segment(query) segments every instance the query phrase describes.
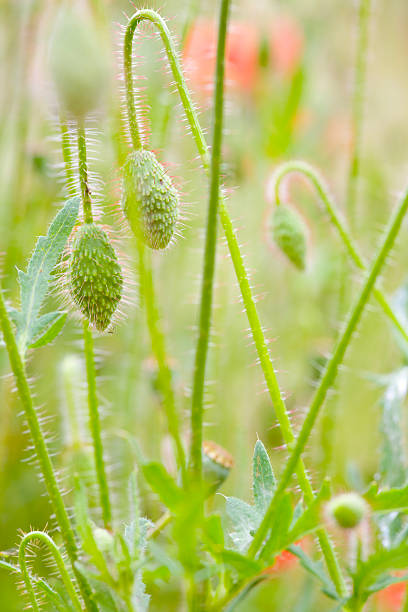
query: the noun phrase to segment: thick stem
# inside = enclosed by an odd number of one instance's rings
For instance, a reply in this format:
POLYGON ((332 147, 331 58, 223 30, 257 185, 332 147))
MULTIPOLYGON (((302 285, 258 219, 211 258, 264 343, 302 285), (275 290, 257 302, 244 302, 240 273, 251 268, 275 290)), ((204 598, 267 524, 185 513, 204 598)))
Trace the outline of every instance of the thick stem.
POLYGON ((185 474, 186 464, 184 448, 181 440, 180 433, 179 422, 174 395, 171 370, 168 364, 165 340, 160 323, 160 315, 156 301, 154 289, 149 250, 145 247, 141 233, 137 237, 140 291, 144 299, 148 329, 151 341, 152 351, 157 363, 160 388, 163 394, 163 404, 167 420, 169 432, 173 439, 175 448, 178 465, 182 472, 183 482, 185 481, 185 474))
POLYGON ((361 159, 362 137, 364 112, 364 104, 368 43, 369 20, 371 9, 371 0, 359 0, 357 41, 355 63, 354 87, 352 105, 352 146, 348 176, 347 189, 347 208, 351 225, 353 228, 356 215, 355 205, 356 207, 358 180, 360 171, 361 159))
POLYGON ((278 503, 288 485, 311 433, 320 409, 324 402, 328 391, 335 381, 338 369, 343 359, 348 346, 366 305, 377 278, 394 243, 404 217, 408 208, 408 191, 407 189, 392 218, 382 243, 369 271, 360 293, 350 312, 343 330, 340 335, 332 356, 328 362, 320 383, 317 389, 290 456, 265 516, 254 537, 249 550, 250 556, 254 558, 267 535, 272 518, 278 503))
MULTIPOLYGON (((77 610, 82 611, 82 606, 68 572, 61 554, 58 548, 50 536, 46 533, 42 531, 32 531, 24 536, 20 542, 19 551, 19 563, 30 598, 31 602, 35 601, 35 595, 27 567, 26 558, 26 550, 27 546, 31 541, 39 540, 48 548, 53 557, 58 569, 59 575, 73 604, 77 610)), ((33 609, 38 610, 36 602, 33 609)))
MULTIPOLYGON (((291 445, 294 440, 293 431, 279 387, 251 289, 243 258, 240 251, 238 240, 227 209, 225 205, 222 193, 219 195, 219 214, 234 267, 258 356, 264 375, 268 389, 284 439, 287 445, 291 445)), ((210 156, 208 147, 178 59, 177 51, 173 40, 165 22, 157 12, 148 9, 144 9, 136 12, 128 22, 125 39, 125 49, 131 62, 131 42, 137 25, 144 20, 148 20, 156 26, 162 39, 173 75, 204 169, 208 174, 210 165, 210 156)), ((346 589, 334 550, 326 531, 320 529, 318 536, 330 575, 339 593, 343 595, 346 589)), ((300 459, 297 471, 300 485, 308 503, 315 497, 303 463, 300 459)), ((131 63, 129 73, 131 76, 131 63)))
POLYGON ((98 480, 100 500, 104 525, 107 530, 111 528, 112 515, 104 460, 98 404, 93 341, 92 332, 86 319, 84 319, 83 324, 84 348, 86 366, 88 393, 88 399, 89 421, 93 444, 94 456, 97 480, 98 480))
POLYGON ((33 402, 31 393, 27 379, 24 364, 20 356, 1 290, 0 291, 0 324, 8 353, 17 388, 25 413, 31 436, 47 490, 65 546, 85 602, 87 610, 95 612, 97 609, 91 598, 89 587, 77 570, 75 565, 78 558, 78 552, 74 534, 62 497, 45 440, 33 402))
MULTIPOLYGON (((276 202, 279 206, 281 200, 280 193, 280 188, 284 178, 293 173, 299 173, 307 178, 315 188, 320 198, 326 209, 330 219, 337 231, 349 255, 359 270, 366 270, 366 266, 362 258, 359 254, 356 246, 344 220, 341 216, 337 209, 336 203, 330 193, 329 189, 322 176, 310 165, 301 161, 291 161, 281 165, 276 169, 272 182, 273 193, 275 194, 276 202)), ((378 303, 404 339, 408 342, 408 333, 404 326, 394 312, 386 297, 380 289, 374 286, 373 294, 378 303)))
POLYGON ((230 1, 226 0, 221 0, 216 63, 214 102, 214 116, 213 139, 210 172, 210 191, 207 218, 203 275, 202 282, 198 337, 196 351, 192 393, 191 422, 192 439, 191 444, 191 457, 190 457, 192 476, 195 482, 200 486, 202 475, 202 443, 204 386, 211 322, 216 256, 217 230, 217 221, 220 187, 220 173, 223 119, 224 93, 225 53, 227 27, 230 1))

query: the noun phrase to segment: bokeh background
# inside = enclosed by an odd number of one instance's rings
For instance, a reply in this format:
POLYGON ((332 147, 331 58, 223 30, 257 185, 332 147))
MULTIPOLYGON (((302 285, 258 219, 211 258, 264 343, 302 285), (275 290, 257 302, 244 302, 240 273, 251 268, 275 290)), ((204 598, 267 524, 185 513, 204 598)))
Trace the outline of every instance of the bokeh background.
MULTIPOLYGON (((291 182, 290 199, 306 220, 309 236, 307 270, 299 273, 273 246, 267 229, 271 206, 267 182, 279 162, 297 157, 319 166, 344 213, 351 137, 350 125, 357 2, 310 0, 237 0, 233 6, 227 55, 228 97, 226 109, 223 169, 229 208, 236 224, 278 374, 294 423, 300 422, 325 356, 330 353, 337 331, 361 278, 353 269, 312 190, 299 180, 291 182)), ((17 268, 24 268, 37 236, 43 234, 64 196, 55 97, 49 77, 47 51, 58 0, 0 0, 0 243, 2 280, 10 301, 18 301, 17 268)), ((189 390, 191 385, 207 193, 207 186, 156 36, 144 27, 137 50, 146 118, 146 140, 167 164, 183 195, 183 225, 180 238, 169 250, 154 257, 154 269, 180 408, 188 435, 189 390)), ((406 183, 408 129, 407 112, 408 4, 403 0, 376 0, 371 19, 361 173, 352 233, 368 260, 372 256, 396 198, 406 183)), ((285 456, 280 434, 250 338, 230 260, 220 230, 213 338, 209 361, 205 437, 225 446, 234 456, 236 464, 222 492, 251 500, 250 477, 252 449, 258 436, 265 444, 277 472, 285 456)), ((330 474, 336 491, 366 486, 378 472, 380 386, 374 380, 402 365, 403 355, 382 312, 372 303, 350 348, 336 386, 308 447, 306 461, 315 482, 330 474)), ((172 459, 159 400, 144 318, 134 288, 113 333, 96 339, 106 445, 118 507, 135 460, 133 437, 147 456, 162 459, 171 470, 172 459)), ((45 528, 51 511, 27 449, 28 443, 4 348, 0 348, 0 551, 14 547, 20 529, 45 528)), ((120 57, 121 25, 133 9, 127 0, 78 0, 97 25, 110 66, 111 80, 103 109, 92 120, 92 169, 102 178, 101 201, 106 219, 117 227, 120 168, 126 154, 126 126, 121 118, 120 57)), ((179 42, 184 38, 184 61, 204 127, 211 126, 212 45, 218 2, 194 0, 134 1, 134 6, 159 8, 179 42)), ((66 431, 66 402, 63 373, 68 355, 82 359, 78 321, 73 316, 54 345, 37 350, 28 365, 38 403, 42 408, 57 463, 63 474, 71 462, 71 446, 66 431)), ((316 594, 301 571, 288 567, 254 595, 240 610, 329 610, 331 604, 316 594)), ((406 224, 381 282, 390 295, 405 281, 408 256, 406 224)), ((178 610, 182 608, 175 580, 154 590, 152 610, 178 610)), ((0 608, 8 612, 24 609, 13 578, 2 572, 0 576, 0 608)), ((137 282, 132 241, 117 235, 128 266, 130 284, 137 282)), ((144 489, 144 513, 154 520, 160 510, 150 494, 144 489)), ((76 406, 83 404, 83 370, 80 364, 76 376, 76 406)), ((224 500, 218 495, 214 503, 223 510, 224 500)), ((59 303, 58 290, 49 299, 59 303)))

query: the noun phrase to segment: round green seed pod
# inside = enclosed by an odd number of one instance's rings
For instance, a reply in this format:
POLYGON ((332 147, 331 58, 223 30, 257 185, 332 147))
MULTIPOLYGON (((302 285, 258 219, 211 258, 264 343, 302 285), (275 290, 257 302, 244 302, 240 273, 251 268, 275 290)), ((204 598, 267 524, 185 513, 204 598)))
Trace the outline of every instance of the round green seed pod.
POLYGON ((174 234, 179 212, 179 196, 163 166, 152 152, 144 150, 138 150, 129 155, 124 168, 122 207, 125 215, 134 234, 138 236, 141 231, 146 244, 152 249, 165 249, 170 242, 174 234))
POLYGON ((234 464, 234 460, 231 454, 222 447, 214 442, 209 440, 203 441, 202 448, 202 461, 203 479, 209 490, 209 495, 215 492, 227 478, 234 464))
POLYGON ((361 523, 367 512, 367 505, 363 498, 356 493, 350 492, 352 493, 345 493, 337 496, 330 501, 328 505, 328 512, 330 517, 332 517, 339 526, 345 529, 351 529, 356 527, 361 523))
POLYGON ((280 204, 275 209, 272 219, 272 235, 276 244, 294 265, 300 270, 304 270, 306 263, 307 242, 306 237, 306 228, 300 216, 290 208, 284 205, 280 204))
POLYGON ((106 62, 95 32, 92 25, 81 16, 73 8, 63 7, 58 13, 51 39, 49 51, 49 59, 51 75, 55 84, 60 102, 67 112, 80 119, 92 111, 99 105, 107 84, 106 62))
POLYGON ((114 250, 104 230, 93 223, 85 223, 79 229, 74 239, 72 255, 70 261, 69 268, 71 291, 73 299, 85 317, 100 331, 106 330, 122 296, 123 278, 121 269, 114 250))

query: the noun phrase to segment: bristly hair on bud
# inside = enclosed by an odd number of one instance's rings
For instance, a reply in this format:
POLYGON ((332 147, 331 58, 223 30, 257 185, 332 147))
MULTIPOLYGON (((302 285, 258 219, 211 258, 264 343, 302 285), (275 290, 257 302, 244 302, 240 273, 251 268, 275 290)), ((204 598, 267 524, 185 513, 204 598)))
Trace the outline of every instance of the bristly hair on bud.
POLYGON ((343 529, 352 529, 358 526, 366 515, 368 507, 364 499, 358 494, 353 492, 341 494, 335 497, 328 503, 327 508, 328 515, 343 529))
POLYGON ((105 231, 99 226, 94 223, 84 223, 78 230, 74 238, 69 266, 70 292, 75 303, 86 318, 100 331, 104 331, 108 326, 122 296, 123 282, 123 274, 114 249, 105 231))
POLYGON ((153 249, 163 249, 168 246, 174 234, 179 214, 179 196, 171 180, 163 166, 151 151, 140 149, 129 154, 124 167, 122 202, 122 207, 133 233, 137 236, 141 233, 147 245, 153 249))
POLYGON ((305 224, 299 214, 286 205, 280 204, 274 210, 271 221, 271 229, 274 242, 287 257, 299 270, 303 271, 306 266, 307 242, 307 230, 305 224))

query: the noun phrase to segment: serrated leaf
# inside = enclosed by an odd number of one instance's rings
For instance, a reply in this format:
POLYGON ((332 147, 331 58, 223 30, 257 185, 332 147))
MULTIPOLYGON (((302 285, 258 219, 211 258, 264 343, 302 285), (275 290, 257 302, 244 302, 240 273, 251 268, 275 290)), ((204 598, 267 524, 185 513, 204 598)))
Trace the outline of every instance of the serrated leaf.
POLYGON ((134 580, 131 599, 133 605, 135 610, 139 612, 147 612, 149 605, 150 599, 150 595, 146 593, 145 585, 142 579, 142 574, 140 570, 136 575, 134 580))
POLYGON ((238 551, 243 552, 246 550, 252 540, 253 536, 261 521, 262 517, 257 511, 254 506, 248 504, 239 498, 231 497, 226 497, 226 512, 232 523, 233 531, 229 533, 230 536, 234 544, 238 551))
POLYGON ((263 515, 268 507, 276 486, 276 481, 268 455, 263 443, 259 440, 257 440, 254 450, 253 459, 253 491, 255 507, 263 515))
POLYGON ((408 574, 401 576, 396 577, 389 574, 383 574, 366 590, 371 594, 382 590, 393 584, 404 582, 408 581, 408 574))
POLYGON ((367 492, 363 494, 364 499, 370 504, 372 511, 386 513, 384 512, 408 511, 408 485, 400 489, 396 488, 382 491, 378 491, 377 485, 375 484, 369 488, 367 492))
POLYGON ((161 464, 154 462, 146 463, 142 466, 143 474, 146 480, 155 493, 159 496, 164 505, 169 509, 173 511, 177 510, 184 497, 183 491, 179 488, 173 478, 172 478, 161 464))
POLYGON ((43 315, 37 319, 35 333, 33 332, 34 341, 30 343, 29 348, 39 348, 53 341, 62 330, 65 324, 67 317, 67 312, 51 312, 43 315))
POLYGON ((23 354, 34 340, 36 333, 37 320, 45 297, 47 292, 52 272, 58 262, 78 216, 80 200, 77 196, 68 200, 52 222, 46 236, 39 237, 28 265, 26 272, 18 271, 18 278, 20 286, 21 300, 21 312, 16 311, 13 316, 17 329, 17 340, 20 350, 23 354))

